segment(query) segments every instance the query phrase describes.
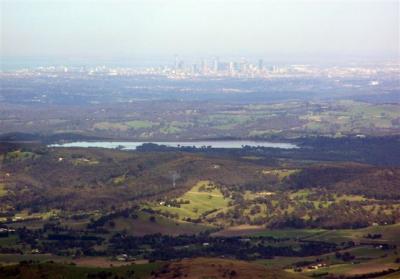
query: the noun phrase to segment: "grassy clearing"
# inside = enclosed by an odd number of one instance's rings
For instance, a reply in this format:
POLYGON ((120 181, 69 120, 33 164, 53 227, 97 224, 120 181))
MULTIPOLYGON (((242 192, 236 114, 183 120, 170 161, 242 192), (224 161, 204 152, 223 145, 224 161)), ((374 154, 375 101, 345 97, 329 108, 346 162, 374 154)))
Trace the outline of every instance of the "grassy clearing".
POLYGON ((115 225, 112 227, 107 227, 108 230, 117 232, 120 231, 126 231, 129 235, 138 236, 142 236, 150 234, 154 234, 159 233, 167 235, 175 235, 173 236, 184 234, 196 234, 206 230, 212 229, 212 227, 200 224, 195 224, 187 222, 174 220, 158 215, 154 215, 144 212, 139 212, 136 219, 129 218, 125 218, 121 217, 113 220, 115 225))
POLYGON ((265 136, 265 137, 269 135, 277 135, 283 132, 282 131, 281 129, 269 129, 267 130, 253 130, 249 131, 248 135, 246 136, 251 137, 260 137, 265 136))
POLYGON ((351 263, 353 262, 345 263, 335 264, 325 267, 318 269, 318 271, 313 270, 311 271, 306 271, 302 273, 309 276, 327 273, 338 275, 345 275, 350 276, 366 274, 370 273, 379 272, 390 269, 396 269, 400 267, 400 264, 396 264, 393 257, 385 257, 381 258, 375 259, 360 263, 351 263))
POLYGON ((113 184, 116 185, 123 185, 121 184, 125 183, 126 179, 126 175, 124 174, 125 175, 118 176, 113 179, 113 184))
POLYGON ((253 200, 260 197, 268 197, 274 195, 274 192, 266 192, 268 191, 261 192, 257 192, 245 191, 243 195, 243 198, 246 200, 253 200))
POLYGON ((174 121, 170 122, 161 124, 163 125, 161 129, 160 127, 160 132, 163 134, 175 134, 180 132, 190 127, 191 125, 191 123, 182 121, 174 121))
POLYGON ((72 160, 72 162, 75 166, 86 165, 90 166, 91 165, 95 165, 99 164, 99 161, 95 159, 81 158, 77 158, 79 159, 72 160))
MULTIPOLYGON (((341 194, 343 195, 332 194, 332 200, 330 201, 324 201, 318 202, 324 204, 322 205, 327 205, 338 202, 345 201, 357 202, 360 201, 372 200, 373 199, 368 199, 360 195, 353 195, 341 194)), ((293 200, 294 199, 301 201, 306 201, 308 200, 310 195, 315 194, 315 191, 311 189, 304 189, 293 192, 288 196, 293 200)))
POLYGON ((160 129, 160 132, 164 134, 175 134, 181 132, 182 130, 181 128, 173 126, 166 126, 168 127, 164 127, 160 129))
POLYGON ((281 181, 286 178, 293 174, 294 174, 300 171, 297 169, 267 169, 269 170, 264 170, 261 172, 265 175, 273 175, 275 176, 281 181))
POLYGON ((119 261, 109 257, 95 256, 83 256, 85 257, 74 258, 73 261, 77 266, 102 268, 117 267, 124 266, 134 264, 146 264, 150 262, 147 260, 135 260, 129 261, 123 262, 125 261, 119 261))
POLYGON ((15 235, 10 235, 7 237, 0 237, 0 247, 11 247, 16 245, 17 243, 18 237, 15 235))
POLYGON ((135 130, 140 129, 149 129, 155 126, 159 125, 159 123, 146 120, 132 120, 134 121, 120 122, 122 123, 106 122, 99 122, 93 125, 94 130, 95 129, 102 130, 123 131, 127 131, 131 129, 135 130))
POLYGON ((387 275, 380 277, 377 278, 379 279, 396 279, 400 278, 400 271, 387 275))
POLYGON ((128 126, 123 124, 123 123, 102 122, 101 122, 99 122, 93 125, 93 129, 98 130, 105 130, 122 131, 127 131, 129 127, 128 126))
POLYGON ((290 199, 292 199, 307 200, 310 194, 312 194, 312 190, 307 189, 303 189, 292 193, 289 195, 290 199))
POLYGON ((30 261, 30 260, 39 262, 52 261, 63 262, 68 260, 68 258, 58 256, 49 254, 0 254, 0 263, 9 265, 10 264, 16 264, 22 261, 30 261))
POLYGON ((38 155, 32 152, 28 152, 19 150, 14 150, 16 151, 12 151, 7 153, 6 152, 5 159, 10 160, 18 160, 35 159, 37 156, 38 158, 38 155))
POLYGON ((368 234, 381 234, 383 238, 374 240, 367 240, 370 242, 382 243, 381 242, 396 244, 400 244, 400 237, 399 239, 400 231, 400 223, 396 224, 383 226, 373 226, 361 229, 335 230, 326 230, 326 231, 314 236, 311 236, 306 239, 313 240, 317 240, 331 242, 340 242, 347 241, 351 240, 357 242, 364 240, 364 236, 368 234))
POLYGON ((289 267, 294 264, 298 262, 307 261, 315 261, 315 257, 275 257, 271 259, 266 259, 258 260, 254 261, 259 264, 265 265, 266 267, 283 269, 289 267))
POLYGON ((229 199, 225 198, 221 192, 216 186, 216 185, 209 181, 200 181, 183 195, 176 200, 188 201, 188 203, 180 204, 180 207, 175 207, 161 204, 151 206, 152 209, 177 215, 179 220, 184 220, 188 218, 196 219, 208 212, 224 208, 228 206, 229 199))
POLYGON ((35 220, 39 219, 46 220, 57 216, 60 212, 60 210, 56 210, 54 209, 46 212, 30 213, 29 211, 25 210, 23 210, 14 215, 13 220, 14 221, 31 220, 35 220))
POLYGON ((319 229, 289 229, 285 230, 269 230, 262 232, 257 233, 252 236, 259 236, 279 238, 289 238, 300 239, 307 238, 313 236, 317 236, 325 232, 327 230, 319 229))
MULTIPOLYGON (((362 269, 369 265, 376 266, 379 264, 386 266, 395 267, 394 263, 396 256, 393 251, 378 249, 371 246, 360 246, 340 251, 342 253, 347 252, 356 257, 354 260, 349 262, 345 262, 339 258, 337 258, 334 252, 316 256, 302 257, 275 257, 271 259, 264 259, 256 260, 257 263, 262 264, 268 267, 284 269, 293 271, 293 267, 298 263, 308 262, 312 263, 322 259, 328 266, 323 269, 319 269, 318 273, 326 272, 335 273, 340 273, 351 272, 355 273, 353 269, 357 272, 358 268, 362 269)), ((302 272, 311 274, 316 271, 311 271, 305 268, 302 272)))
POLYGON ((5 187, 4 183, 0 183, 0 197, 6 196, 7 195, 7 191, 5 187))
POLYGON ((240 158, 247 160, 256 161, 264 159, 264 157, 254 156, 244 156, 240 158))
POLYGON ((146 120, 133 120, 135 121, 130 121, 123 123, 127 126, 132 129, 144 129, 151 128, 154 126, 158 125, 158 123, 146 120))
POLYGON ((348 241, 361 242, 368 240, 368 242, 383 243, 400 244, 400 223, 396 224, 383 226, 375 226, 359 229, 323 230, 325 229, 298 229, 266 230, 259 232, 249 231, 248 236, 262 236, 280 238, 287 238, 302 239, 320 241, 339 243, 348 241), (382 238, 373 240, 364 238, 367 234, 381 234, 382 238))
POLYGON ((234 115, 226 114, 220 113, 222 114, 216 114, 208 116, 206 120, 204 121, 206 125, 208 125, 215 128, 215 129, 222 130, 229 130, 233 129, 238 125, 244 125, 248 122, 252 120, 252 117, 248 115, 234 115))
POLYGON ((299 116, 299 118, 308 122, 302 127, 311 131, 316 131, 329 133, 329 129, 335 126, 338 133, 361 132, 366 127, 374 127, 386 129, 390 129, 394 126, 392 120, 400 117, 400 114, 397 106, 389 104, 381 105, 373 105, 361 102, 347 101, 341 101, 337 103, 341 106, 339 110, 330 110, 312 114, 299 116))
POLYGON ((245 237, 251 235, 253 235, 257 233, 262 232, 265 230, 265 226, 245 225, 240 225, 236 226, 233 226, 224 228, 224 229, 211 234, 212 236, 233 237, 241 236, 245 237))
POLYGON ((345 250, 347 251, 356 257, 356 259, 366 259, 364 258, 371 259, 377 259, 385 256, 386 254, 387 256, 388 251, 370 246, 361 246, 357 247, 345 250))
POLYGON ((337 196, 339 195, 334 195, 335 202, 346 201, 362 201, 371 200, 359 195, 345 195, 337 196))

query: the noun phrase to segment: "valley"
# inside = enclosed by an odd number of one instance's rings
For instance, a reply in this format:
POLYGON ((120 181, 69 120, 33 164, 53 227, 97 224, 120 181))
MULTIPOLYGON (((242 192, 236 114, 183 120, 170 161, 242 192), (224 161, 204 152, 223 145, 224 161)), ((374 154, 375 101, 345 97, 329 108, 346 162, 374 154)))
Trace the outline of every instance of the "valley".
MULTIPOLYGON (((40 275, 40 266, 48 261, 74 264, 65 270, 65 274, 106 270, 112 274, 120 274, 142 268, 152 270, 147 276, 162 278, 171 272, 187 273, 189 277, 202 257, 212 262, 224 259, 231 261, 244 260, 273 272, 284 272, 281 278, 305 278, 309 277, 330 278, 363 278, 372 274, 378 279, 395 273, 400 266, 398 251, 400 228, 400 192, 399 168, 388 161, 354 156, 361 150, 375 146, 376 142, 357 139, 345 142, 347 146, 352 145, 355 162, 342 160, 348 156, 335 149, 342 141, 338 139, 321 145, 308 140, 308 150, 300 140, 298 149, 273 149, 266 147, 250 147, 235 149, 172 147, 146 144, 134 150, 68 147, 48 147, 38 142, 1 143, 1 166, 2 188, 1 205, 0 262, 7 265, 20 262, 19 273, 28 265, 40 275), (336 161, 329 155, 325 158, 314 158, 314 148, 323 148, 325 153, 338 152, 336 161), (186 258, 199 259, 189 263, 186 258)), ((231 270, 224 267, 215 269, 216 275, 223 270, 240 274, 240 264, 235 262, 231 270)), ((381 140, 396 145, 399 139, 389 137, 381 140)))

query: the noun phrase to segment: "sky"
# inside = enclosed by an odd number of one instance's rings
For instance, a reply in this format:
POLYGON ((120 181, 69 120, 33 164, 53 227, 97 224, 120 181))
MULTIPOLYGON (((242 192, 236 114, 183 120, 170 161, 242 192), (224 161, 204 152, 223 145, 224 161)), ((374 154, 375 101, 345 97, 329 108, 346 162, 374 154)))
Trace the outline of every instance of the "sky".
POLYGON ((198 57, 217 56, 221 57, 240 56, 251 56, 279 60, 335 60, 358 59, 362 60, 375 59, 399 59, 399 5, 400 0, 379 0, 373 1, 351 0, 322 0, 318 1, 302 0, 259 1, 255 0, 134 0, 130 1, 114 0, 1 0, 1 59, 20 59, 38 57, 49 57, 61 60, 75 59, 104 60, 141 58, 146 59, 155 59, 163 57, 171 57, 176 54, 186 57, 198 57))

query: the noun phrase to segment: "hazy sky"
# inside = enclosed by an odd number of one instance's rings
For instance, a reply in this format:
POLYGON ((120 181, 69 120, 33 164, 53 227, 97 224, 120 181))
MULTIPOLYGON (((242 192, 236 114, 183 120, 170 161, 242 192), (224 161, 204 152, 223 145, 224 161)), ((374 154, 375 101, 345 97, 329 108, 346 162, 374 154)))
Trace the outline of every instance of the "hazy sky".
POLYGON ((47 1, 31 0, 1 0, 1 57, 104 58, 108 59, 128 57, 153 57, 179 55, 198 57, 217 55, 222 57, 227 56, 250 55, 264 57, 299 57, 320 58, 329 57, 394 58, 399 57, 399 1, 378 0, 374 1, 351 0, 335 1, 304 1, 298 0, 288 1, 269 1, 241 0, 235 1, 167 0, 119 1, 51 0, 47 1))

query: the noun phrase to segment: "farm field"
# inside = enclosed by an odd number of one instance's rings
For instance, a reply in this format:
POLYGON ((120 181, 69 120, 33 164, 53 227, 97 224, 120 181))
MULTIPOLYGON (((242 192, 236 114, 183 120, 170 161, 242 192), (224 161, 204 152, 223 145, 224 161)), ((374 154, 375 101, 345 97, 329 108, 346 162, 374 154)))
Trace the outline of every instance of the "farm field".
MULTIPOLYGON (((387 271, 391 269, 395 270, 399 269, 399 264, 394 263, 394 258, 392 255, 391 257, 382 259, 372 260, 367 261, 360 263, 352 264, 354 263, 342 263, 334 264, 328 267, 322 267, 317 270, 312 270, 299 273, 313 277, 329 273, 330 274, 350 276, 369 274, 387 271)), ((369 254, 365 254, 366 256, 369 254)))
POLYGON ((7 193, 7 189, 6 191, 4 183, 0 183, 0 197, 5 196, 7 193))
POLYGON ((343 230, 325 231, 320 234, 316 235, 312 235, 307 239, 311 240, 316 239, 324 241, 332 241, 336 242, 343 241, 348 241, 350 240, 358 242, 365 240, 365 236, 369 234, 378 234, 382 235, 381 238, 369 240, 371 242, 381 243, 380 242, 395 244, 396 245, 400 243, 399 234, 400 236, 400 224, 393 224, 395 225, 377 226, 373 226, 365 228, 354 230, 343 230))
POLYGON ((109 232, 114 232, 125 231, 127 234, 135 236, 144 236, 144 235, 160 233, 165 235, 196 234, 208 230, 212 229, 214 227, 200 224, 195 224, 179 220, 172 220, 161 215, 154 216, 154 215, 144 212, 139 212, 135 218, 136 219, 120 217, 113 220, 113 226, 108 225, 109 232))
POLYGON ((229 202, 229 198, 225 198, 216 185, 210 181, 198 181, 190 190, 175 200, 180 204, 176 206, 171 205, 169 201, 161 201, 158 206, 151 206, 151 210, 158 210, 162 213, 169 213, 181 220, 193 219, 197 219, 201 216, 206 216, 210 212, 226 208, 229 202))

